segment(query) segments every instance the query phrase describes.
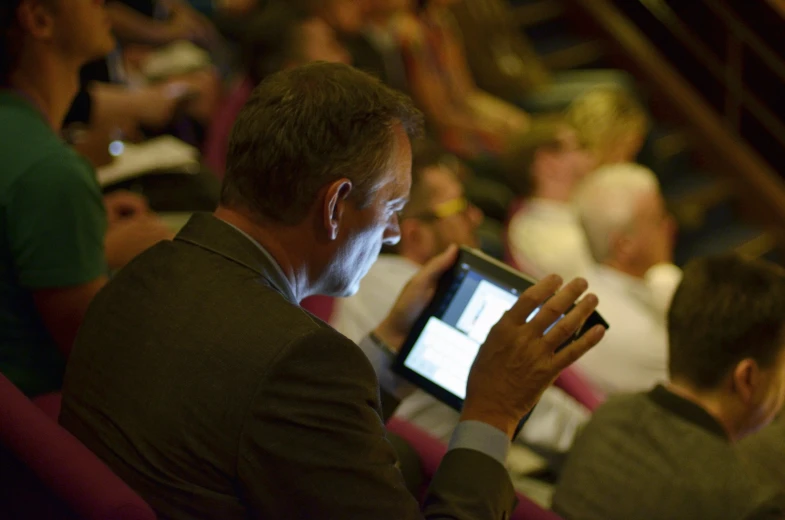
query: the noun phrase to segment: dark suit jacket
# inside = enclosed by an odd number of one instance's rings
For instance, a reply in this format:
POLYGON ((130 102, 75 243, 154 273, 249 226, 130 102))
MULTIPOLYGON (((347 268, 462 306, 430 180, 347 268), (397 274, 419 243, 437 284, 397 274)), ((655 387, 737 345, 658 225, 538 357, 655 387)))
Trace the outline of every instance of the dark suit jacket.
POLYGON ((356 345, 296 305, 281 273, 255 244, 229 225, 207 214, 195 215, 174 241, 158 244, 122 270, 95 299, 82 327, 67 367, 61 423, 104 460, 166 519, 409 519, 414 518, 499 519, 508 517, 514 502, 513 488, 502 464, 479 452, 465 449, 448 452, 435 478, 421 513, 415 500, 406 490, 384 430, 377 379, 371 364, 356 345))

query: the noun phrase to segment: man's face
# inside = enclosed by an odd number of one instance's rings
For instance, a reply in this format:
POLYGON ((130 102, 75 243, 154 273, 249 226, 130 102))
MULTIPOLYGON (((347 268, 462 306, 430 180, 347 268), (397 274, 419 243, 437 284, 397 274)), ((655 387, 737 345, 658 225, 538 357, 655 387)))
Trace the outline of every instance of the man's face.
POLYGON ((414 218, 416 225, 420 226, 419 242, 416 246, 421 250, 420 257, 426 260, 436 256, 452 244, 464 245, 478 248, 479 242, 476 231, 483 219, 483 214, 479 209, 466 201, 463 186, 449 169, 443 166, 429 168, 424 173, 422 182, 426 183, 430 198, 427 209, 422 212, 424 218, 414 218))
POLYGON ((113 50, 115 45, 111 24, 104 0, 55 0, 54 7, 51 11, 53 22, 53 43, 60 53, 76 62, 80 65, 105 56, 113 50))
POLYGON ((304 63, 308 63, 316 61, 320 61, 349 64, 352 59, 346 50, 340 43, 336 37, 335 31, 321 18, 313 17, 303 23, 300 29, 301 47, 302 58, 304 63))
POLYGON ((334 296, 349 296, 357 292, 361 280, 376 261, 383 245, 396 245, 400 238, 398 215, 408 200, 411 183, 411 171, 412 153, 409 138, 401 125, 396 125, 394 133, 395 144, 388 165, 378 180, 372 197, 372 201, 367 207, 359 208, 355 202, 347 200, 338 236, 336 250, 327 274, 328 286, 323 293, 334 296))

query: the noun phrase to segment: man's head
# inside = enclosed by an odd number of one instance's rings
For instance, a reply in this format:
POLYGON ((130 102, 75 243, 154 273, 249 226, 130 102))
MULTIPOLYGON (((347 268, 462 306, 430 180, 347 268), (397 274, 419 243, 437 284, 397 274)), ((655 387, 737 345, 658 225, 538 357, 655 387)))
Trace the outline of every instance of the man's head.
POLYGON ((602 167, 586 178, 578 188, 573 201, 585 231, 590 248, 596 261, 613 267, 629 275, 642 278, 649 269, 658 263, 671 263, 675 230, 674 223, 666 209, 655 174, 645 167, 630 163, 602 167))
POLYGON ((716 396, 725 415, 724 421, 730 428, 735 439, 751 433, 768 423, 780 411, 785 395, 785 271, 769 263, 730 255, 700 259, 692 262, 685 268, 683 280, 675 293, 668 317, 670 352, 669 370, 673 383, 688 388, 694 394, 716 396))
POLYGON ((599 87, 580 96, 573 101, 567 111, 567 121, 576 129, 579 139, 593 154, 598 165, 634 162, 643 144, 649 129, 650 123, 647 113, 634 96, 620 89, 611 87, 599 87))
POLYGON ((504 159, 505 169, 509 185, 521 197, 535 197, 568 201, 579 181, 593 169, 593 161, 576 137, 576 132, 560 118, 539 118, 534 120, 528 130, 513 138, 504 159))
POLYGON ((425 142, 415 148, 412 169, 412 184, 409 202, 399 216, 401 235, 400 243, 394 248, 397 253, 419 264, 423 264, 446 249, 449 245, 454 244, 477 247, 479 242, 476 232, 483 219, 482 212, 466 200, 463 187, 454 173, 447 165, 445 152, 437 146, 425 142))
POLYGON ((226 173, 222 190, 221 205, 242 213, 262 227, 302 233, 298 247, 308 255, 307 262, 312 270, 308 275, 319 292, 335 296, 352 294, 384 244, 394 244, 400 239, 397 216, 408 200, 411 178, 411 137, 420 131, 421 117, 409 98, 386 87, 372 77, 346 65, 320 62, 273 74, 258 87, 238 117, 230 137, 226 173))
POLYGON ((286 3, 274 3, 253 16, 246 27, 243 47, 245 58, 252 79, 256 84, 262 81, 268 76, 278 71, 316 61, 343 63, 349 63, 351 58, 336 36, 335 31, 320 18, 286 3))
MULTIPOLYGON (((38 61, 45 55, 57 61, 60 65, 77 69, 88 62, 106 55, 112 50, 115 44, 111 31, 111 25, 102 0, 0 0, 0 27, 3 37, 2 55, 0 59, 0 82, 7 83, 15 70, 24 65, 23 61, 34 55, 38 61)), ((40 66, 37 61, 30 66, 40 66)))

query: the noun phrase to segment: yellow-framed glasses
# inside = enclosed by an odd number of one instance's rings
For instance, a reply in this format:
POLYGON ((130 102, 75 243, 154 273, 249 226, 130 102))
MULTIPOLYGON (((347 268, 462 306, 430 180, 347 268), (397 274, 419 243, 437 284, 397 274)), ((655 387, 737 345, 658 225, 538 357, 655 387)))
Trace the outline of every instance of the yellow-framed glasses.
POLYGON ((424 220, 439 220, 456 215, 463 214, 470 208, 471 204, 465 197, 460 197, 440 203, 427 212, 407 216, 406 218, 414 218, 424 220))

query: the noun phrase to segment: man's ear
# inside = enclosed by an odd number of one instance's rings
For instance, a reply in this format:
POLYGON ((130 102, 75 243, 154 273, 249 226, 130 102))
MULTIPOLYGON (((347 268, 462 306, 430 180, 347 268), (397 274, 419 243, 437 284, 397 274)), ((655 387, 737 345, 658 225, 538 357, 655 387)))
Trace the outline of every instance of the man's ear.
POLYGON ((51 10, 40 2, 24 2, 23 0, 18 9, 17 14, 20 26, 34 37, 38 39, 48 39, 52 37, 54 30, 54 19, 51 10))
POLYGON ((761 383, 761 371, 756 361, 750 358, 745 358, 734 367, 732 374, 732 388, 742 401, 749 404, 755 397, 757 390, 761 383))
POLYGON ((348 179, 344 178, 336 181, 329 185, 325 194, 323 220, 328 239, 332 241, 337 239, 341 227, 347 200, 353 189, 352 182, 348 179))

